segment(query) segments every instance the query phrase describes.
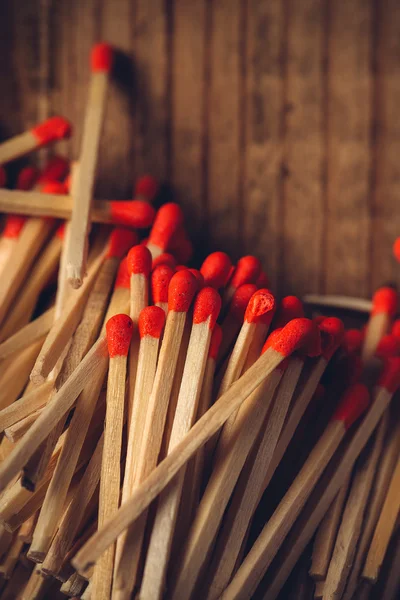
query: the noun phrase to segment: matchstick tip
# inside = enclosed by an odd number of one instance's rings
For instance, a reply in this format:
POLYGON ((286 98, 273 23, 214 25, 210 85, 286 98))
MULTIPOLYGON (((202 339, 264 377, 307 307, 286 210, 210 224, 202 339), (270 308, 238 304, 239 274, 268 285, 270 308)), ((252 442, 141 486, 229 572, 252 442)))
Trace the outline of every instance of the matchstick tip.
POLYGON ((57 181, 48 181, 47 183, 43 185, 42 192, 48 194, 55 194, 62 195, 67 193, 67 189, 64 183, 57 181))
POLYGON ((254 284, 244 284, 237 289, 234 293, 231 300, 229 307, 229 314, 233 317, 236 322, 242 323, 244 318, 245 312, 250 299, 257 290, 257 286, 254 284))
POLYGON ((112 68, 114 60, 114 52, 113 48, 110 44, 103 42, 104 43, 99 43, 93 46, 91 53, 91 68, 92 72, 110 72, 112 68))
POLYGON ((66 271, 67 279, 73 289, 77 289, 82 286, 83 280, 83 275, 79 269, 73 265, 69 263, 66 267, 66 271))
POLYGON ((205 284, 203 275, 202 275, 198 269, 192 268, 190 268, 188 269, 197 280, 198 284, 198 288, 199 290, 203 288, 205 284))
POLYGON ((150 336, 158 339, 160 338, 165 324, 165 313, 163 309, 157 306, 148 306, 141 311, 139 317, 138 324, 140 337, 150 336))
POLYGON ((169 311, 180 312, 187 312, 189 309, 195 294, 198 290, 198 283, 196 279, 189 270, 182 270, 184 271, 179 271, 173 275, 170 282, 168 292, 168 307, 169 311))
POLYGON ((375 293, 372 300, 373 304, 371 314, 374 315, 381 313, 386 313, 391 316, 393 316, 396 314, 398 306, 398 295, 395 289, 391 287, 387 286, 378 289, 375 293))
POLYGON ((168 249, 174 256, 179 263, 184 264, 188 263, 192 257, 193 253, 193 247, 192 243, 187 234, 183 226, 182 225, 174 235, 168 247, 168 249))
POLYGON ((376 349, 375 353, 377 357, 384 360, 392 357, 399 356, 400 352, 400 341, 397 337, 392 334, 385 334, 380 340, 376 349))
POLYGON ((59 140, 65 139, 70 137, 72 130, 72 125, 63 117, 59 116, 55 116, 50 118, 31 129, 31 132, 37 140, 39 146, 43 146, 59 140))
POLYGON ((393 323, 391 330, 391 334, 400 339, 400 319, 396 319, 393 323))
POLYGON ((159 191, 159 185, 156 179, 150 175, 144 175, 137 180, 135 186, 134 193, 135 197, 139 197, 150 202, 154 200, 159 191))
POLYGON ((153 225, 149 235, 149 243, 165 251, 172 244, 174 236, 176 235, 183 223, 183 213, 180 207, 175 203, 167 203, 160 207, 155 217, 153 225))
POLYGON ((65 231, 66 225, 64 221, 57 229, 56 232, 56 237, 63 241, 65 237, 65 231))
POLYGON ((399 263, 400 261, 400 237, 398 237, 395 241, 393 245, 393 254, 395 258, 399 263))
POLYGON ((31 190, 33 186, 36 182, 39 176, 39 172, 37 168, 32 166, 27 166, 20 170, 17 178, 16 187, 18 190, 25 191, 31 190))
POLYGON ((110 236, 109 245, 108 247, 107 258, 114 258, 121 259, 128 251, 133 245, 138 243, 138 237, 135 231, 125 228, 121 228, 117 227, 119 228, 114 228, 110 236))
POLYGON ((153 270, 160 265, 167 265, 173 269, 175 269, 177 263, 173 255, 169 253, 165 252, 153 259, 152 264, 152 270, 153 270))
POLYGON ((175 272, 173 268, 166 264, 162 264, 153 269, 151 276, 151 287, 153 302, 156 303, 168 303, 168 291, 170 282, 175 272))
POLYGON ((233 269, 231 261, 229 257, 225 252, 218 251, 208 255, 201 266, 200 271, 204 278, 205 285, 213 287, 216 289, 221 289, 226 285, 232 273, 232 269, 233 269))
POLYGON ((250 299, 245 312, 244 320, 249 323, 263 323, 268 325, 271 321, 275 310, 275 299, 272 293, 266 289, 261 289, 256 291, 250 299))
POLYGON ((249 283, 256 283, 258 279, 261 272, 261 263, 259 259, 251 255, 240 258, 236 266, 229 284, 230 288, 237 289, 241 285, 249 283))
POLYGON ((329 360, 337 350, 343 339, 344 333, 344 325, 340 318, 333 317, 326 318, 323 318, 319 321, 318 326, 321 335, 322 355, 326 360, 329 360))
POLYGON ((354 329, 349 329, 344 332, 343 339, 341 344, 346 353, 350 355, 358 354, 361 350, 364 339, 364 333, 362 330, 354 329))
POLYGON ((127 258, 125 257, 120 263, 114 287, 115 289, 119 288, 130 289, 130 275, 128 271, 127 264, 127 258))
POLYGON ((13 239, 18 238, 26 221, 26 217, 21 216, 17 215, 9 215, 6 220, 5 226, 2 234, 4 238, 13 239))
MULTIPOLYGON (((51 157, 37 179, 36 184, 44 184, 49 182, 58 181, 64 178, 67 174, 69 170, 69 161, 65 158, 58 155, 51 157)), ((64 181, 65 188, 67 191, 67 187, 64 181)))
POLYGON ((378 382, 379 386, 384 388, 393 395, 397 391, 400 386, 400 357, 393 357, 387 359, 382 373, 378 382))
POLYGON ((277 328, 285 326, 289 321, 295 318, 300 318, 304 317, 304 311, 303 304, 300 299, 295 296, 285 296, 281 301, 278 307, 276 317, 275 315, 274 324, 277 328))
POLYGON ((306 345, 310 342, 311 336, 315 336, 315 330, 316 326, 314 322, 309 319, 303 318, 298 318, 291 321, 282 329, 277 339, 271 344, 271 348, 285 357, 290 356, 295 351, 306 345))
POLYGON ((269 288, 269 281, 268 277, 265 272, 261 271, 261 272, 257 279, 256 284, 258 288, 269 288))
POLYGON ((106 326, 107 344, 110 358, 113 358, 117 356, 127 356, 128 354, 133 332, 133 321, 127 314, 116 314, 107 321, 106 326))
POLYGON ((210 329, 214 328, 217 319, 221 308, 221 298, 219 293, 212 287, 205 287, 199 291, 194 302, 193 315, 193 324, 198 324, 206 322, 208 319, 210 329))
POLYGON ((111 219, 114 224, 118 224, 140 229, 150 227, 154 221, 155 215, 155 209, 148 202, 141 200, 131 200, 127 201, 110 201, 110 213, 111 219))
POLYGON ((152 257, 150 252, 147 247, 139 244, 130 249, 127 256, 127 265, 128 271, 131 276, 134 275, 141 274, 148 278, 149 278, 151 270, 152 264, 152 257))
POLYGON ((348 388, 344 393, 340 401, 332 418, 333 421, 342 421, 346 429, 349 429, 352 425, 368 408, 370 400, 370 395, 367 387, 361 383, 355 383, 348 388))
POLYGON ((223 335, 222 329, 220 325, 216 323, 213 329, 210 343, 209 352, 208 356, 210 359, 217 360, 218 355, 223 335))

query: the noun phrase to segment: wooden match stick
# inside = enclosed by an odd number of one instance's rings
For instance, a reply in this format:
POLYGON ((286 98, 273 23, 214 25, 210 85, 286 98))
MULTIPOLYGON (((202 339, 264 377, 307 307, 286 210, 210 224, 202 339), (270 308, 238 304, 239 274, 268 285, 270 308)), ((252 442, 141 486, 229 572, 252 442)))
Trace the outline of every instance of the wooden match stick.
POLYGON ((244 284, 237 289, 234 293, 228 309, 228 311, 221 325, 223 334, 222 339, 222 343, 219 355, 219 365, 222 365, 222 360, 226 358, 236 340, 243 322, 246 309, 249 301, 258 288, 255 284, 244 284))
POLYGON ((151 253, 153 259, 154 259, 167 250, 177 232, 183 224, 183 215, 182 211, 178 205, 174 203, 167 203, 162 206, 157 213, 147 242, 147 246, 151 253))
MULTIPOLYGON (((168 450, 169 453, 181 441, 192 425, 195 419, 213 328, 216 322, 221 306, 221 299, 217 291, 210 287, 206 287, 199 291, 194 303, 192 328, 181 385, 178 398, 168 450)), ((185 473, 183 468, 177 477, 169 485, 160 496, 155 519, 150 539, 140 593, 145 598, 160 598, 162 594, 179 505, 181 496, 185 473)))
POLYGON ((384 287, 377 290, 374 295, 372 303, 371 315, 366 328, 364 343, 362 351, 362 356, 363 362, 367 361, 374 355, 379 342, 384 335, 389 332, 392 320, 397 310, 398 304, 398 297, 396 291, 390 287, 384 287))
POLYGON ((50 308, 41 315, 20 329, 13 335, 0 344, 0 359, 6 359, 15 353, 23 350, 47 334, 51 328, 54 322, 55 312, 55 308, 50 308))
POLYGON ((331 421, 310 454, 304 465, 288 490, 234 577, 223 593, 222 597, 237 598, 250 597, 254 592, 262 575, 269 566, 319 479, 323 471, 339 446, 349 428, 366 409, 369 401, 368 389, 362 384, 354 384, 344 394, 331 421))
POLYGON ((0 275, 5 267, 5 266, 12 256, 21 232, 26 222, 26 218, 21 216, 13 215, 8 215, 0 240, 0 275))
POLYGON ((170 267, 174 272, 177 265, 177 262, 174 256, 170 253, 165 252, 161 254, 156 258, 152 260, 152 271, 154 271, 158 266, 162 265, 170 267))
POLYGON ((113 49, 110 45, 103 43, 93 47, 91 55, 91 78, 82 137, 82 144, 79 159, 80 166, 77 174, 76 189, 74 185, 73 207, 68 240, 67 261, 67 277, 72 287, 77 288, 81 286, 86 272, 88 238, 93 200, 93 193, 101 133, 105 114, 106 101, 114 55, 113 49))
MULTIPOLYGON (((108 349, 110 357, 109 370, 107 386, 107 404, 100 484, 98 525, 100 527, 116 514, 119 505, 120 491, 120 468, 125 396, 125 383, 127 367, 127 358, 133 330, 132 320, 126 315, 120 314, 113 317, 106 323, 108 349)), ((92 581, 93 588, 92 593, 95 598, 101 600, 109 600, 111 591, 115 548, 112 546, 102 555, 96 564, 92 581)))
MULTIPOLYGON (((291 355, 304 340, 305 333, 313 329, 311 322, 307 319, 295 319, 286 326, 278 340, 258 360, 205 414, 190 430, 186 436, 176 447, 146 478, 138 487, 130 499, 120 508, 116 517, 92 537, 77 555, 73 561, 74 566, 81 572, 85 571, 117 537, 147 509, 150 504, 180 470, 192 457, 220 428, 227 419, 285 358, 291 355)), ((3 476, 0 468, 0 484, 3 476)))
POLYGON ((134 197, 138 199, 144 200, 150 203, 154 201, 160 190, 159 182, 152 175, 147 174, 138 178, 135 183, 134 188, 134 197))
MULTIPOLYGON (((240 258, 233 272, 233 274, 224 292, 223 299, 223 306, 227 306, 230 302, 236 290, 242 285, 252 283, 256 283, 261 271, 262 266, 260 261, 255 257, 250 255, 240 258)), ((268 286, 259 286, 263 288, 268 286)))
POLYGON ((46 403, 53 388, 52 382, 46 381, 43 385, 32 390, 6 408, 0 411, 0 432, 3 432, 5 429, 26 417, 39 408, 43 407, 46 403))
POLYGON ((16 136, 0 144, 0 164, 4 164, 27 154, 38 148, 51 144, 55 142, 69 137, 71 133, 71 126, 65 118, 59 116, 55 116, 37 125, 30 130, 16 136))
MULTIPOLYGON (((154 382, 151 394, 149 398, 142 435, 143 444, 140 449, 140 455, 137 460, 132 486, 136 486, 155 468, 161 446, 170 396, 187 314, 197 289, 197 281, 189 271, 180 271, 172 277, 169 288, 169 309, 154 382)), ((114 592, 119 594, 128 593, 127 590, 132 590, 135 582, 139 558, 147 515, 143 516, 127 533, 121 551, 121 556, 114 580, 114 592), (129 571, 124 567, 126 560, 129 565, 129 571)), ((124 506, 130 504, 130 499, 126 499, 124 506)))
POLYGON ((370 313, 372 308, 372 302, 369 300, 361 298, 356 298, 344 296, 326 295, 320 295, 308 294, 303 297, 303 302, 306 304, 316 305, 328 308, 341 309, 355 311, 365 313, 370 313))
POLYGON ((152 272, 151 277, 151 292, 153 303, 164 310, 166 316, 168 312, 168 290, 171 279, 175 272, 175 269, 167 265, 162 264, 155 267, 152 272))

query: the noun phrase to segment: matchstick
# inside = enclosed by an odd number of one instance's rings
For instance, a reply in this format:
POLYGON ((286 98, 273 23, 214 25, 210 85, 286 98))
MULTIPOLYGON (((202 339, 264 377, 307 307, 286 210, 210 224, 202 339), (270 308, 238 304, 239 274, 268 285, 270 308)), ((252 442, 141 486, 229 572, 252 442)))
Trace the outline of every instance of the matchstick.
POLYGON ((59 116, 55 116, 37 125, 30 130, 16 136, 0 144, 0 164, 4 164, 27 154, 39 148, 69 137, 71 133, 71 126, 65 118, 59 116))
MULTIPOLYGON (((135 487, 155 468, 161 446, 169 401, 187 314, 197 289, 197 281, 189 271, 180 271, 172 277, 169 288, 169 308, 153 387, 148 402, 145 422, 142 433, 143 444, 140 449, 140 455, 137 459, 135 473, 131 483, 135 487)), ((114 579, 114 594, 130 594, 135 583, 140 553, 146 521, 146 514, 128 531, 121 549, 120 561, 117 567, 114 579), (124 566, 129 564, 129 570, 124 566)), ((130 499, 126 499, 124 506, 130 504, 130 499)))
POLYGON ((154 271, 158 266, 162 265, 170 267, 173 271, 174 271, 177 265, 177 261, 173 255, 167 252, 165 252, 161 254, 156 258, 152 260, 152 271, 154 271))
POLYGON ((147 242, 147 246, 151 253, 153 260, 161 254, 166 251, 183 223, 183 215, 182 211, 178 205, 174 203, 167 203, 160 208, 156 216, 147 242))
POLYGON ((200 272, 203 276, 205 285, 213 287, 218 290, 219 290, 225 287, 232 273, 233 269, 231 261, 229 257, 226 253, 218 251, 219 252, 214 252, 208 255, 201 265, 200 272))
POLYGON ((82 136, 82 144, 79 159, 79 168, 77 176, 76 187, 74 185, 73 208, 68 239, 67 262, 67 277, 72 287, 77 288, 81 286, 86 272, 87 248, 93 198, 94 183, 98 158, 100 139, 105 113, 106 101, 114 55, 113 49, 110 45, 103 43, 93 47, 91 55, 91 79, 82 136))
POLYGON ((9 406, 0 411, 0 432, 3 432, 7 428, 26 417, 39 408, 43 407, 46 403, 53 386, 52 382, 47 381, 43 385, 32 390, 30 392, 14 402, 9 406))
POLYGON ((146 201, 152 203, 158 194, 159 192, 159 185, 156 179, 150 175, 144 175, 139 177, 134 186, 134 198, 146 201))
MULTIPOLYGON (((269 374, 303 342, 307 332, 310 336, 314 331, 313 324, 307 319, 295 319, 284 328, 279 338, 257 361, 205 414, 190 430, 183 440, 172 451, 146 478, 138 487, 130 499, 120 508, 116 517, 93 536, 75 557, 73 564, 80 572, 84 572, 119 535, 127 527, 136 520, 179 471, 206 442, 216 433, 228 418, 269 374)), ((0 468, 0 484, 4 476, 0 468)), ((181 275, 182 271, 174 276, 181 275)))
POLYGON ((221 325, 223 334, 222 337, 222 343, 219 354, 219 365, 221 365, 223 358, 224 360, 234 344, 243 323, 245 312, 250 299, 257 290, 257 286, 254 284, 244 284, 237 289, 234 293, 228 309, 228 311, 221 325))
POLYGON ((321 295, 308 294, 303 297, 303 302, 306 304, 314 305, 328 308, 349 310, 364 313, 370 313, 372 308, 372 304, 371 300, 360 298, 355 298, 346 296, 326 295, 321 295))
MULTIPOLYGON (((242 285, 250 283, 256 283, 261 271, 261 262, 254 256, 249 255, 240 258, 233 272, 233 274, 224 292, 223 299, 223 305, 227 306, 231 300, 233 295, 238 288, 242 285)), ((259 286, 263 288, 267 286, 259 286)))
MULTIPOLYGON (((107 387, 107 404, 100 484, 98 523, 100 527, 116 514, 118 509, 120 494, 120 468, 125 396, 125 383, 127 367, 127 358, 133 330, 132 320, 126 315, 120 314, 110 318, 106 325, 108 349, 110 357, 107 387)), ((110 597, 112 581, 115 548, 112 546, 102 555, 96 564, 92 580, 94 598, 101 600, 108 600, 110 597)))
MULTIPOLYGON (((221 307, 221 299, 217 291, 210 287, 206 287, 199 291, 194 303, 193 314, 193 323, 186 358, 168 449, 168 453, 181 441, 192 425, 195 419, 213 329, 221 307)), ((152 598, 156 599, 162 596, 174 530, 180 502, 186 469, 182 469, 179 474, 160 495, 146 559, 140 594, 145 598, 152 598)))
POLYGON ((366 328, 364 343, 362 350, 362 359, 364 363, 371 358, 375 353, 377 346, 383 335, 389 332, 392 320, 397 310, 398 304, 398 299, 397 292, 392 288, 388 287, 384 287, 377 290, 374 295, 372 303, 371 315, 366 328))
POLYGON ((153 303, 164 310, 166 316, 168 312, 168 290, 170 282, 175 271, 175 269, 165 264, 161 264, 154 268, 151 274, 151 292, 153 303))
POLYGON ((0 240, 0 275, 4 269, 5 266, 12 256, 17 244, 18 239, 26 221, 26 218, 18 215, 9 215, 6 219, 5 225, 0 240))
POLYGON ((17 352, 23 350, 41 338, 47 335, 53 324, 55 319, 55 308, 50 308, 41 315, 20 329, 13 335, 0 344, 0 359, 5 359, 17 352))
POLYGON ((185 229, 184 225, 182 225, 173 237, 170 244, 168 246, 168 252, 171 252, 176 259, 177 263, 184 264, 184 265, 188 264, 193 255, 193 246, 189 238, 185 229))

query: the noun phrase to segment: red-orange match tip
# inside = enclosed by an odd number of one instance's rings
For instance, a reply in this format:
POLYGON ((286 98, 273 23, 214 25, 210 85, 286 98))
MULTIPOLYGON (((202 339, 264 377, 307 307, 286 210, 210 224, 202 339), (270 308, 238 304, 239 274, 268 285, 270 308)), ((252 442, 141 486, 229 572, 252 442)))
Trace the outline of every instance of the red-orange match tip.
POLYGON ((243 322, 246 309, 249 302, 254 293, 257 291, 257 286, 254 284, 244 284, 237 289, 234 293, 231 301, 229 307, 229 313, 235 320, 239 322, 243 322))
POLYGON ((165 324, 165 313, 163 309, 157 306, 148 306, 141 311, 139 317, 138 324, 140 337, 150 336, 158 339, 160 338, 165 324))
POLYGON ((3 237, 10 239, 14 239, 18 238, 26 221, 26 217, 21 216, 17 215, 9 215, 6 220, 5 226, 3 232, 3 237))
POLYGON ((36 182, 38 178, 39 174, 38 169, 32 166, 27 166, 20 170, 17 179, 16 185, 16 189, 20 190, 25 191, 31 190, 33 186, 36 182))
POLYGON ((199 270, 193 268, 189 268, 191 269, 188 269, 197 280, 198 284, 198 288, 199 290, 203 288, 205 284, 203 275, 201 274, 199 270))
POLYGON ((92 72, 107 72, 111 71, 113 65, 114 57, 114 51, 111 45, 107 43, 98 43, 92 48, 91 55, 91 68, 92 72))
POLYGON ((178 264, 180 265, 176 265, 175 270, 178 271, 182 271, 189 270, 187 266, 185 265, 178 264))
POLYGON ((169 311, 180 312, 187 312, 198 289, 198 284, 196 278, 187 270, 176 272, 171 279, 168 292, 168 307, 169 311))
POLYGON ((248 283, 256 283, 260 274, 261 270, 261 262, 255 256, 250 255, 240 258, 234 270, 233 275, 229 283, 229 286, 234 289, 236 289, 241 285, 248 283))
POLYGON ((110 215, 113 223, 138 228, 146 228, 152 225, 155 215, 155 209, 148 202, 140 200, 132 200, 128 201, 110 201, 110 215))
MULTIPOLYGON (((69 170, 69 161, 61 156, 53 156, 48 162, 40 174, 37 180, 36 184, 43 184, 54 181, 58 181, 64 178, 67 174, 69 170)), ((64 183, 66 190, 67 188, 65 181, 64 183)))
POLYGON ((358 329, 349 329, 344 332, 343 340, 341 345, 347 354, 358 354, 361 350, 364 338, 364 332, 358 329))
POLYGON ((222 332, 222 328, 216 323, 214 326, 211 338, 208 357, 211 359, 216 360, 218 356, 219 351, 222 340, 223 333, 222 332))
POLYGON ((269 281, 268 277, 265 272, 261 271, 261 272, 257 279, 256 284, 258 288, 268 288, 270 284, 269 285, 269 281))
POLYGON ((302 348, 300 348, 300 355, 304 356, 312 357, 316 357, 322 354, 322 342, 320 330, 315 322, 313 322, 314 331, 310 335, 302 348))
POLYGON ((370 400, 370 395, 367 387, 363 384, 359 383, 355 383, 348 388, 343 395, 331 420, 338 421, 342 421, 346 429, 349 429, 352 425, 368 408, 370 400))
POLYGON ((146 238, 141 239, 140 244, 143 245, 147 246, 148 242, 148 237, 146 238))
POLYGON ((154 270, 157 266, 165 264, 169 266, 174 269, 175 269, 176 265, 176 261, 173 255, 165 252, 161 254, 152 261, 152 269, 154 270))
POLYGON ((321 335, 322 355, 326 360, 330 360, 330 359, 336 351, 341 343, 344 335, 344 325, 340 318, 332 317, 326 317, 319 321, 318 326, 321 335))
POLYGON ((57 228, 55 236, 61 240, 64 240, 65 236, 65 222, 64 222, 57 228))
POLYGON ((309 342, 311 336, 315 335, 315 324, 310 319, 302 318, 294 319, 287 324, 282 330, 276 341, 271 346, 271 348, 285 357, 290 356, 294 351, 298 350, 303 346, 309 342))
POLYGON ((151 276, 151 287, 153 302, 156 303, 164 303, 168 302, 168 291, 170 282, 175 272, 175 270, 168 265, 162 264, 153 269, 151 276))
POLYGON ((391 358, 400 355, 400 340, 391 334, 386 334, 380 340, 375 353, 378 358, 383 359, 391 358))
POLYGON ((391 330, 391 334, 400 339, 400 319, 396 319, 393 323, 391 330))
POLYGON ((117 314, 109 319, 106 324, 106 330, 108 349, 110 357, 111 358, 118 356, 127 356, 129 351, 130 344, 133 332, 133 323, 131 318, 125 314, 117 314))
POLYGON ((193 254, 193 246, 183 226, 182 225, 174 235, 168 247, 168 251, 170 251, 176 258, 177 262, 185 264, 189 262, 193 254))
POLYGON ((213 329, 219 314, 221 307, 221 298, 218 292, 213 288, 209 287, 205 287, 199 291, 194 302, 193 315, 193 324, 198 324, 203 323, 209 320, 209 328, 213 329))
POLYGON ((291 320, 295 318, 300 318, 304 317, 304 310, 303 305, 300 299, 295 296, 285 296, 281 301, 278 307, 276 317, 275 315, 274 325, 278 328, 282 327, 288 323, 291 320))
POLYGON ((176 233, 183 224, 183 213, 180 207, 175 203, 168 203, 160 207, 157 213, 149 236, 149 243, 163 250, 164 251, 168 249, 176 233))
MULTIPOLYGON (((277 343, 279 339, 282 332, 283 328, 278 328, 270 332, 265 342, 261 351, 262 356, 269 348, 273 347, 275 343, 277 343)), ((284 359, 277 367, 280 371, 285 371, 288 365, 288 359, 284 359)))
POLYGON ((143 274, 147 279, 150 275, 152 264, 152 259, 150 251, 146 247, 139 244, 131 248, 127 256, 127 265, 128 271, 130 275, 139 274, 143 274))
POLYGON ((393 394, 399 389, 400 385, 400 357, 388 358, 385 364, 383 371, 378 382, 379 387, 385 388, 389 393, 393 394))
POLYGON ((393 245, 393 254, 397 261, 400 262, 400 237, 398 237, 395 241, 393 245))
POLYGON ((140 197, 145 200, 151 201, 155 198, 158 193, 159 189, 158 183, 155 178, 149 175, 144 175, 137 180, 135 186, 134 193, 135 197, 140 197))
POLYGON ((6 184, 7 176, 6 178, 6 173, 5 169, 1 166, 0 167, 0 187, 4 187, 4 185, 6 184))
POLYGON ((125 257, 120 263, 114 287, 119 288, 130 289, 130 275, 128 271, 127 264, 127 258, 125 257))
POLYGON ((373 297, 372 301, 373 305, 371 313, 373 315, 381 313, 386 313, 391 316, 393 316, 396 314, 398 306, 398 296, 396 290, 391 287, 382 287, 376 291, 373 297))
POLYGON ((261 289, 256 291, 250 299, 245 312, 244 320, 249 323, 261 323, 268 324, 271 322, 275 308, 275 298, 269 290, 265 289, 261 289))
POLYGON ((204 278, 205 285, 219 289, 225 286, 231 274, 232 264, 230 258, 226 253, 218 251, 213 253, 206 257, 200 269, 200 271, 204 278))
POLYGON ((37 140, 39 146, 41 146, 70 137, 72 130, 71 124, 64 118, 60 116, 55 116, 48 119, 30 130, 37 140))
POLYGON ((114 258, 121 259, 128 251, 132 246, 138 243, 138 237, 135 231, 129 229, 123 228, 115 228, 111 233, 108 247, 107 258, 114 258))
POLYGON ((58 194, 62 195, 67 193, 67 190, 65 184, 61 182, 55 181, 51 181, 53 182, 48 182, 43 186, 42 191, 43 193, 52 194, 58 194))

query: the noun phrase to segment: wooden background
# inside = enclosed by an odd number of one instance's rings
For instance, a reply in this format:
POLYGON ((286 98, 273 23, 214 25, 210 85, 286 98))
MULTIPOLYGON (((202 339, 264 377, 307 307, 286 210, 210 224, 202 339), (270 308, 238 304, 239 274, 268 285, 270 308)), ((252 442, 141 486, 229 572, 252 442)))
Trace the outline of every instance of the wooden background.
POLYGON ((400 281, 400 271, 391 255, 391 245, 400 230, 400 6, 399 0, 0 0, 0 121, 2 138, 21 131, 47 115, 61 112, 76 126, 73 140, 60 144, 59 150, 77 158, 89 75, 88 58, 92 43, 105 39, 121 49, 104 130, 97 193, 105 198, 130 196, 135 175, 148 171, 172 185, 188 216, 191 230, 205 248, 228 250, 235 259, 242 253, 257 253, 263 260, 275 291, 343 293, 366 296, 381 282, 400 281))

